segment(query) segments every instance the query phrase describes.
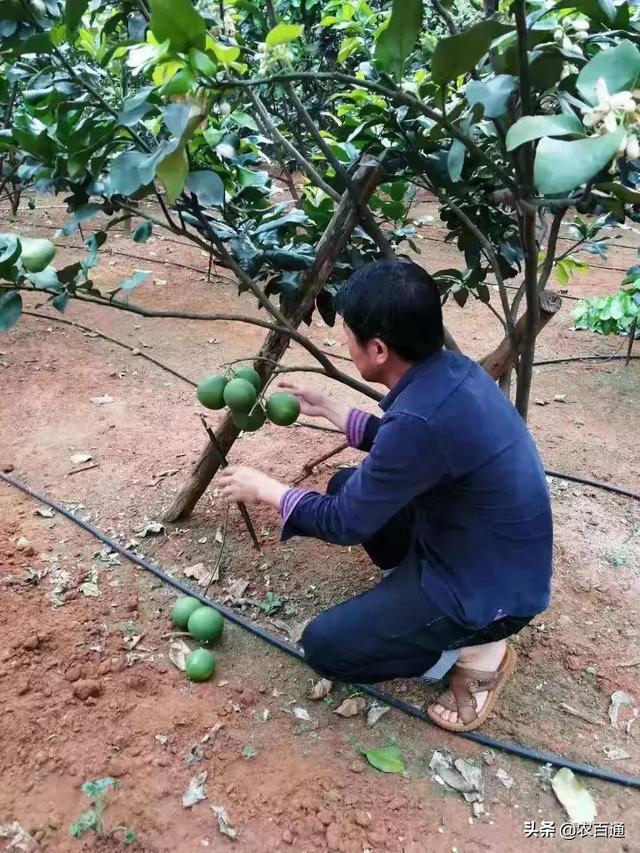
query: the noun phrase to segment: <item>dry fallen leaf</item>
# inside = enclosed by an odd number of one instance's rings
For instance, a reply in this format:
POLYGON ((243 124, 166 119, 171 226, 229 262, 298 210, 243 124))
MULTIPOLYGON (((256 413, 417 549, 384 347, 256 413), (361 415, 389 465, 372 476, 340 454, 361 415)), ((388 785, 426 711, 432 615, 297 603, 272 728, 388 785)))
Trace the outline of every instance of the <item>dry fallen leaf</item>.
POLYGON ((48 507, 44 507, 35 509, 34 514, 49 519, 54 518, 54 512, 48 507))
POLYGON ((145 523, 140 529, 135 531, 136 535, 139 535, 144 537, 152 535, 157 535, 162 534, 166 531, 164 525, 159 522, 152 522, 145 523))
POLYGON ((191 778, 188 785, 187 789, 184 793, 182 799, 182 804, 186 809, 205 799, 207 795, 205 784, 208 775, 207 771, 202 771, 191 778))
POLYGON ((99 405, 109 404, 114 402, 113 398, 107 395, 99 396, 90 398, 90 402, 99 405))
POLYGON ((187 643, 182 639, 175 639, 170 644, 168 654, 169 659, 173 665, 181 671, 184 672, 186 668, 186 657, 190 654, 191 649, 187 643))
POLYGON ((218 824, 220 832, 232 839, 236 838, 238 834, 238 831, 230 825, 227 812, 224 806, 211 806, 212 810, 218 819, 218 824))
POLYGON ((75 465, 80 465, 88 462, 92 460, 92 455, 87 453, 78 453, 74 454, 70 457, 70 461, 75 465))
POLYGON ((305 708, 299 707, 293 707, 293 715, 298 719, 308 722, 312 722, 311 718, 308 712, 305 708))
POLYGON ((569 768, 563 767, 556 773, 551 782, 551 786, 557 798, 564 808, 571 822, 576 823, 592 823, 597 813, 596 805, 591 795, 569 768))
POLYGON ((362 712, 366 706, 366 699, 362 696, 352 696, 345 700, 338 708, 334 709, 333 713, 341 716, 347 718, 356 716, 362 712))
POLYGON ((183 573, 185 577, 195 579, 200 586, 205 586, 211 573, 205 566, 204 563, 200 562, 184 569, 183 573))
POLYGON ((314 685, 309 693, 309 698, 313 700, 320 700, 326 697, 330 692, 334 683, 327 679, 322 679, 314 685))
POLYGON ((370 708, 367 714, 367 723, 370 727, 374 725, 390 710, 390 706, 376 703, 374 703, 370 708))
POLYGON ((610 699, 609 716, 611 724, 614 728, 623 730, 628 732, 638 715, 638 709, 635 705, 634 697, 630 694, 621 690, 617 690, 612 693, 610 699), (629 706, 629 709, 624 711, 624 716, 628 719, 619 720, 620 712, 625 706, 629 706))

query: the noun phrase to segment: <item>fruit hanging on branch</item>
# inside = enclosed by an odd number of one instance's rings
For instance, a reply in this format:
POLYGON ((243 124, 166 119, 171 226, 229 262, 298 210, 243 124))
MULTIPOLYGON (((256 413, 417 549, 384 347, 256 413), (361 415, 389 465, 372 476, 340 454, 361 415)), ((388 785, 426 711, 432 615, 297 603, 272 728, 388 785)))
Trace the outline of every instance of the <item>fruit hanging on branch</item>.
POLYGON ((228 382, 224 389, 223 398, 226 404, 234 414, 248 414, 254 406, 257 400, 257 391, 254 385, 248 380, 244 378, 234 378, 228 382))
POLYGON ((260 429, 266 421, 266 414, 262 406, 258 404, 247 414, 239 413, 232 413, 232 419, 236 426, 243 432, 254 432, 260 429))
POLYGON ((290 426, 296 421, 300 413, 300 406, 296 397, 287 392, 276 392, 268 399, 266 407, 266 413, 269 420, 273 423, 280 426, 290 426))
POLYGON ((218 410, 224 408, 225 403, 223 395, 228 380, 223 376, 219 375, 206 376, 199 384, 197 388, 197 400, 205 407, 212 410, 218 410))
POLYGON ((257 392, 260 391, 262 383, 261 379, 258 373, 254 368, 248 366, 244 366, 233 370, 233 378, 239 378, 247 380, 253 385, 257 392))

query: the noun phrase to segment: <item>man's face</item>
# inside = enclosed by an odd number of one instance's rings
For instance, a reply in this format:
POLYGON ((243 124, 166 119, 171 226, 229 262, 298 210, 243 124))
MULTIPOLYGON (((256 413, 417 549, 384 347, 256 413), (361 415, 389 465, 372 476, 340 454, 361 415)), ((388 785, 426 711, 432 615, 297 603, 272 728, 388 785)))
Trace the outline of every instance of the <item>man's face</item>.
POLYGON ((389 359, 390 351, 386 344, 377 338, 371 339, 362 345, 352 331, 344 322, 344 328, 346 335, 349 352, 356 368, 364 380, 371 382, 382 382, 389 359))

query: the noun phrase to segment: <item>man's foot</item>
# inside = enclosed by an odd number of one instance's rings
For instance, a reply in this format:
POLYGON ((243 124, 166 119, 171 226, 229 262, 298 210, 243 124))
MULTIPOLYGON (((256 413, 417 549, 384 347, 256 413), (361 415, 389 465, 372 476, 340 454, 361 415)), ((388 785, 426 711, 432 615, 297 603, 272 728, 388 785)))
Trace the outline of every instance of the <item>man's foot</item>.
POLYGON ((461 650, 459 661, 452 671, 450 677, 450 689, 426 710, 432 721, 443 728, 455 731, 469 731, 481 725, 490 712, 508 676, 514 668, 517 657, 515 652, 503 641, 482 646, 471 647, 461 650))

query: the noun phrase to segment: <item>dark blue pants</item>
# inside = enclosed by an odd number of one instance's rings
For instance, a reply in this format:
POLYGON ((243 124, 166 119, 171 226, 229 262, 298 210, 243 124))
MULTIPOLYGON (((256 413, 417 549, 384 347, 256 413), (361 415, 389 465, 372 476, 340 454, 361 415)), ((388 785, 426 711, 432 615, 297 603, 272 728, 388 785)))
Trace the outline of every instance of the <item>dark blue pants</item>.
MULTIPOLYGON (((508 617, 495 621, 485 628, 474 631, 451 620, 429 598, 420 585, 419 567, 403 566, 402 570, 391 573, 371 589, 323 612, 306 627, 301 639, 306 658, 311 667, 324 677, 345 682, 373 683, 390 679, 421 676, 437 662, 444 650, 497 641, 517 632, 529 622, 529 618, 508 617)), ((383 570, 395 568, 405 556, 411 539, 412 516, 408 508, 393 518, 369 540, 363 544, 372 561, 383 570)), ((327 490, 329 494, 338 493, 355 469, 341 469, 330 480, 327 490)))

